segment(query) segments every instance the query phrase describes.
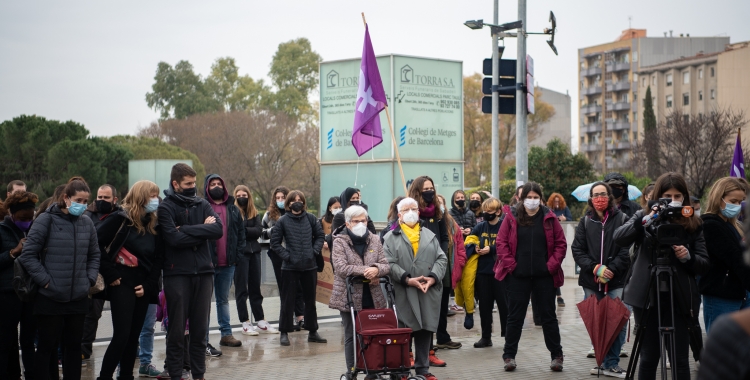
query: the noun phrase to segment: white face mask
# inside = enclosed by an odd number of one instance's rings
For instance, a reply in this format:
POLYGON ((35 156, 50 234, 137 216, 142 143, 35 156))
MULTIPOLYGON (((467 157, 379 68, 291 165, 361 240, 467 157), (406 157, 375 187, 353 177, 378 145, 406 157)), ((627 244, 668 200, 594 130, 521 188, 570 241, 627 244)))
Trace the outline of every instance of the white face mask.
POLYGON ((540 203, 540 199, 525 199, 523 203, 526 208, 527 209, 533 211, 537 209, 539 207, 540 203))
POLYGON ((411 211, 408 211, 402 215, 402 221, 406 224, 411 227, 415 225, 418 222, 419 218, 418 212, 413 210, 409 210, 411 211))
POLYGON ((682 207, 682 202, 678 201, 673 201, 669 203, 669 207, 675 207, 677 208, 682 207))
POLYGON ((362 237, 367 231, 367 226, 363 223, 358 223, 353 227, 351 229, 352 233, 357 236, 362 237))
POLYGON ((445 206, 441 204, 440 207, 441 213, 445 213, 445 206))
POLYGON ((342 211, 342 208, 333 208, 332 210, 331 208, 331 212, 334 216, 336 215, 342 211))

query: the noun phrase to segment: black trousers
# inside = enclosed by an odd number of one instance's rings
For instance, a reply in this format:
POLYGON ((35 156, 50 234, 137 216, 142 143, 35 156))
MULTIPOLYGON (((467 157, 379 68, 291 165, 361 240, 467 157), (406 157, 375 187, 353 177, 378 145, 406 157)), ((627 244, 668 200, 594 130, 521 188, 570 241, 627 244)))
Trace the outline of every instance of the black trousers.
POLYGON ((450 296, 451 289, 449 286, 448 288, 444 287, 442 290, 441 304, 438 325, 436 334, 436 338, 437 344, 442 344, 447 343, 451 341, 451 337, 447 331, 447 314, 450 296))
POLYGON ((58 345, 62 346, 63 352, 63 379, 81 379, 81 341, 85 314, 71 314, 69 315, 36 315, 38 338, 37 350, 34 356, 34 375, 37 380, 43 380, 58 379, 59 375, 57 365, 58 345))
POLYGON ((305 327, 308 331, 313 332, 318 331, 316 304, 315 304, 317 280, 317 274, 316 270, 298 271, 283 270, 281 276, 282 281, 281 294, 281 307, 279 319, 279 332, 294 332, 294 313, 297 295, 301 293, 305 306, 304 311, 305 327))
POLYGON ((29 379, 33 378, 33 360, 35 349, 34 342, 36 334, 36 323, 33 313, 33 304, 20 301, 13 291, 0 293, 0 304, 4 308, 0 316, 0 378, 17 379, 21 377, 21 370, 18 354, 18 342, 20 341, 25 378, 29 379), (18 332, 19 322, 20 324, 20 338, 18 332))
MULTIPOLYGON (((282 269, 283 259, 279 256, 269 249, 267 252, 268 255, 271 260, 275 276, 279 290, 280 295, 282 292, 283 281, 282 278, 282 269)), ((302 294, 298 293, 295 299, 294 310, 294 315, 298 317, 304 315, 305 306, 302 294)), ((302 287, 298 282, 297 287, 302 287)))
POLYGON ((116 367, 120 364, 120 379, 125 380, 133 378, 133 369, 138 349, 139 337, 142 329, 149 303, 149 296, 136 297, 134 288, 145 283, 145 276, 131 272, 143 271, 139 268, 131 268, 123 267, 119 270, 122 275, 121 284, 117 286, 108 286, 107 291, 111 307, 113 333, 111 341, 104 355, 100 370, 100 380, 112 380, 116 367))
POLYGON ((96 335, 99 321, 101 317, 105 300, 98 298, 89 298, 89 308, 84 320, 84 324, 81 350, 83 355, 88 358, 93 354, 93 343, 96 338, 96 335))
POLYGON ((538 277, 529 277, 523 278, 510 275, 505 280, 507 289, 508 305, 508 317, 503 358, 515 358, 517 353, 523 325, 531 295, 533 294, 542 324, 545 344, 552 358, 563 356, 558 322, 555 311, 555 290, 552 276, 538 277))
POLYGON ((189 319, 189 346, 190 366, 193 378, 203 378, 206 370, 205 361, 205 356, 211 299, 213 292, 213 274, 199 274, 201 275, 177 276, 165 276, 163 282, 163 288, 165 295, 169 320, 167 343, 167 369, 173 380, 180 380, 182 371, 184 359, 185 329, 186 323, 189 319))
POLYGON ((238 316, 241 322, 250 321, 248 310, 247 303, 249 299, 251 309, 256 322, 265 319, 264 312, 262 307, 263 297, 260 290, 261 282, 261 253, 239 254, 237 260, 234 279, 236 303, 238 312, 238 316))
MULTIPOLYGON (((646 327, 642 337, 640 357, 638 371, 638 378, 642 380, 656 379, 656 372, 661 358, 660 337, 658 329, 658 312, 655 306, 649 311, 648 319, 644 321, 644 308, 633 307, 636 324, 646 327)), ((675 309, 675 319, 674 323, 675 333, 675 344, 676 352, 673 356, 675 360, 671 360, 672 371, 676 371, 677 379, 690 380, 689 356, 690 336, 687 329, 687 324, 690 317, 684 317, 675 309)), ((668 345, 667 340, 664 345, 668 345)))
POLYGON ((493 305, 497 303, 500 318, 501 330, 501 337, 504 337, 506 333, 508 314, 508 306, 505 286, 504 282, 496 280, 492 274, 476 274, 475 289, 479 302, 479 311, 481 322, 481 336, 485 339, 491 339, 493 316, 493 305))

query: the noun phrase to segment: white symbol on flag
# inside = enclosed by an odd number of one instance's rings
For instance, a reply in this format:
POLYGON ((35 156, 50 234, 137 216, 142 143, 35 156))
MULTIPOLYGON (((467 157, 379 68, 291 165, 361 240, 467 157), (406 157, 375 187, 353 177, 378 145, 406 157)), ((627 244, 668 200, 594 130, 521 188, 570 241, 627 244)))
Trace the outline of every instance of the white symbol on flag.
POLYGON ((365 82, 365 78, 364 74, 362 70, 360 70, 359 85, 357 96, 357 102, 360 99, 364 99, 359 105, 357 109, 360 113, 364 113, 368 103, 374 107, 378 106, 376 100, 372 98, 372 86, 369 86, 366 91, 364 90, 365 82))

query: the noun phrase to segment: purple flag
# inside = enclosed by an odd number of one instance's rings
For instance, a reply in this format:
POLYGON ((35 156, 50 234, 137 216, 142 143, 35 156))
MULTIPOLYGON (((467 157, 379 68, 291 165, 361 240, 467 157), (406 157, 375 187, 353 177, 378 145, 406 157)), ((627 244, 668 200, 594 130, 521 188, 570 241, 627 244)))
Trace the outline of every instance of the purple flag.
POLYGON ((730 169, 730 177, 745 178, 744 159, 741 144, 740 132, 738 130, 738 134, 735 147, 734 154, 732 162, 732 166, 730 169))
POLYGON ((359 81, 352 137, 352 144, 360 157, 383 141, 379 114, 387 105, 386 97, 369 34, 369 29, 366 25, 365 37, 360 70, 359 81))

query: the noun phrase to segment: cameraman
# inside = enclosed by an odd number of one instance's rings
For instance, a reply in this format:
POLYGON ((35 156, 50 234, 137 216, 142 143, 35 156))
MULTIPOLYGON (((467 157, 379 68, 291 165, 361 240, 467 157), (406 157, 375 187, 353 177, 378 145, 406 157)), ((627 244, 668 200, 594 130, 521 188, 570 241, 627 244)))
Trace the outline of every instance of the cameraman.
MULTIPOLYGON (((623 301, 633 306, 636 323, 645 328, 642 340, 641 359, 638 378, 642 380, 654 379, 661 354, 658 313, 656 309, 656 289, 652 286, 649 295, 651 268, 655 263, 652 249, 660 249, 652 246, 651 239, 642 222, 650 222, 656 212, 652 210, 645 219, 643 210, 638 210, 627 223, 615 231, 614 238, 618 245, 626 247, 637 241, 641 241, 640 249, 636 252, 632 268, 632 275, 625 285, 623 301), (652 307, 648 314, 648 320, 642 320, 647 307, 652 307)), ((680 225, 685 229, 688 241, 686 245, 673 245, 668 256, 675 273, 673 277, 674 323, 675 332, 674 337, 676 350, 672 364, 672 370, 676 372, 678 379, 690 379, 690 371, 688 361, 688 350, 690 338, 688 327, 692 319, 691 314, 699 312, 697 302, 691 297, 698 294, 695 276, 705 274, 710 266, 700 219, 694 215, 686 217, 679 213, 671 221, 661 220, 662 224, 672 223, 680 225)), ((656 181, 651 199, 671 198, 670 207, 681 207, 683 202, 690 200, 685 179, 679 174, 672 172, 661 175, 656 181)), ((662 303, 662 312, 669 316, 669 301, 662 303)))

